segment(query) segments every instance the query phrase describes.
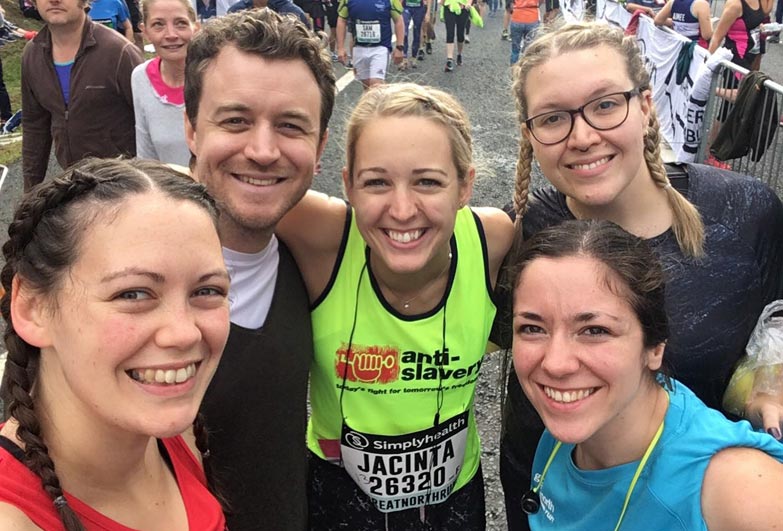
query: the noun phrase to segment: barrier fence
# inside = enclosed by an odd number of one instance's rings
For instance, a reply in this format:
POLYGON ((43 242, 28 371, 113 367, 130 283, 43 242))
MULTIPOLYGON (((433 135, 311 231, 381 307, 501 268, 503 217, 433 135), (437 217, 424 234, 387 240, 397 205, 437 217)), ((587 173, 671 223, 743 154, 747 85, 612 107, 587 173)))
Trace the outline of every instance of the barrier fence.
MULTIPOLYGON (((757 97, 757 108, 749 128, 742 132, 740 140, 748 140, 747 154, 724 161, 732 170, 758 177, 779 192, 779 176, 783 167, 783 138, 780 124, 783 111, 783 86, 770 80, 765 80, 757 97)), ((718 66, 712 79, 709 98, 706 105, 699 149, 696 158, 696 162, 704 162, 710 155, 709 150, 722 127, 730 127, 735 124, 727 122, 737 104, 735 100, 738 90, 738 84, 749 72, 745 69, 729 61, 721 61, 718 66)))

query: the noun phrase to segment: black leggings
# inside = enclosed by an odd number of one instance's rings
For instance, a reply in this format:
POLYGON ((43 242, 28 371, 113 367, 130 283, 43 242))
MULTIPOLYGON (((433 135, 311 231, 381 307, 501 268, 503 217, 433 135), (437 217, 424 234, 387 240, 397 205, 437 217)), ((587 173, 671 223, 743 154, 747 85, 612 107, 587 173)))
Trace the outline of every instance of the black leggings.
POLYGON ((484 531, 486 526, 484 488, 482 472, 480 467, 471 480, 442 503, 425 507, 425 522, 421 521, 420 509, 410 509, 389 513, 381 513, 341 467, 329 463, 311 453, 309 457, 309 489, 308 496, 310 531, 336 531, 340 530, 363 531, 374 531, 386 529, 390 531, 484 531))
POLYGON ((446 27, 446 44, 454 44, 454 38, 455 28, 456 26, 457 42, 462 44, 464 41, 465 31, 466 25, 469 19, 469 9, 464 9, 458 14, 453 13, 448 7, 444 7, 444 19, 446 27))

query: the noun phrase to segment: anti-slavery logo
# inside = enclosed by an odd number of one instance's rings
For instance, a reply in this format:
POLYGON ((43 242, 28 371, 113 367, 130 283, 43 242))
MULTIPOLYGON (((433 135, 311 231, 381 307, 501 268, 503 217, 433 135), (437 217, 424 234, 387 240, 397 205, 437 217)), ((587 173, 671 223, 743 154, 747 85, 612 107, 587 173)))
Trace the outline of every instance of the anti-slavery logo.
POLYGON ((347 344, 337 350, 336 363, 336 373, 341 379, 344 373, 347 381, 370 383, 389 383, 397 380, 400 371, 399 356, 399 351, 393 347, 385 346, 365 346, 353 345, 349 356, 347 344), (347 362, 347 373, 345 372, 347 362))

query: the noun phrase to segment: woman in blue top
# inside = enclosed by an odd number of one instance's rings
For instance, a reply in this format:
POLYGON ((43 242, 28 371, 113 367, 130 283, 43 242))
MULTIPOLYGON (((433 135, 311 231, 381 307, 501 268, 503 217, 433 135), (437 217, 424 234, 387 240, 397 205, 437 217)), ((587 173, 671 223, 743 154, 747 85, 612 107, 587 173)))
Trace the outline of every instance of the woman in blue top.
POLYGON ((570 221, 541 231, 524 244, 518 259, 514 260, 513 351, 516 372, 522 387, 546 426, 534 459, 532 488, 522 499, 532 529, 585 530, 605 529, 706 530, 766 530, 774 528, 783 517, 779 494, 783 488, 783 446, 768 434, 755 432, 747 422, 734 423, 708 407, 683 385, 660 375, 669 326, 664 303, 664 273, 654 253, 644 241, 608 221, 570 221))

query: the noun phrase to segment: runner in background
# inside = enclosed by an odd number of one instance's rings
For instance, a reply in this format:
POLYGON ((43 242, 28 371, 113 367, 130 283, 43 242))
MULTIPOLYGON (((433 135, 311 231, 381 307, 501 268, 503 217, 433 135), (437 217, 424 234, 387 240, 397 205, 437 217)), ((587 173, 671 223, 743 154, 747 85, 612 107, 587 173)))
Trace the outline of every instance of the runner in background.
POLYGON ((708 48, 713 31, 710 8, 710 4, 705 0, 669 0, 654 18, 655 24, 660 26, 665 25, 670 27, 676 32, 696 42, 703 48, 708 48))
POLYGON ((385 82, 390 52, 395 65, 402 65, 404 47, 403 8, 400 0, 340 0, 338 7, 337 36, 337 49, 338 61, 347 66, 348 58, 345 45, 346 29, 350 19, 354 37, 352 62, 356 77, 361 81, 365 90, 385 82), (393 31, 397 42, 392 51, 392 31, 393 31))
POLYGON ((429 6, 430 0, 403 0, 404 8, 403 14, 404 24, 404 33, 403 52, 404 58, 401 68, 405 65, 415 69, 417 68, 416 61, 423 61, 425 56, 424 49, 420 47, 421 37, 424 27, 424 22, 429 15, 429 6), (413 26, 411 40, 411 48, 410 61, 408 61, 409 40, 410 26, 412 20, 413 26))
POLYGON ((471 6, 471 0, 442 0, 441 12, 446 28, 446 59, 445 72, 452 72, 455 66, 454 55, 454 41, 456 36, 457 57, 456 55, 456 65, 460 67, 463 63, 462 53, 466 39, 465 33, 466 27, 469 20, 469 10, 471 6))
POLYGON ((509 63, 513 66, 518 60, 521 53, 524 53, 524 49, 533 38, 540 24, 539 3, 546 0, 514 0, 511 5, 510 24, 511 54, 509 63))

